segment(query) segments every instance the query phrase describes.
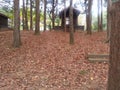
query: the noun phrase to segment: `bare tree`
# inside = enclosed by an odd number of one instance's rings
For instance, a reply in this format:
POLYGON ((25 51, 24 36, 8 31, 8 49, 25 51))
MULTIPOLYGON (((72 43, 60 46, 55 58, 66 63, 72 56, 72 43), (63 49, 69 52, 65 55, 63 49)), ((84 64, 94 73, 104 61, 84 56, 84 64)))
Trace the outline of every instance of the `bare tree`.
POLYGON ((25 30, 25 0, 23 0, 23 5, 22 9, 23 7, 22 12, 22 22, 23 30, 25 30))
POLYGON ((86 4, 88 1, 88 5, 86 9, 87 9, 86 12, 86 22, 87 26, 86 24, 87 28, 86 26, 87 34, 92 34, 92 30, 91 32, 92 28, 91 26, 93 25, 91 25, 92 19, 92 4, 93 0, 87 0, 89 1, 86 0, 86 4))
POLYGON ((40 0, 35 0, 36 4, 35 2, 36 6, 36 8, 35 9, 36 13, 35 16, 36 14, 35 27, 35 35, 40 34, 40 0))
POLYGON ((65 7, 64 12, 64 30, 66 33, 66 0, 64 0, 64 9, 65 7))
POLYGON ((46 31, 46 4, 47 4, 46 0, 44 0, 44 31, 46 31))
POLYGON ((102 31, 102 0, 98 0, 98 31, 102 31))
POLYGON ((30 0, 30 30, 33 30, 33 0, 30 0))
POLYGON ((28 0, 26 0, 25 11, 25 29, 28 30, 28 0))
POLYGON ((108 86, 107 90, 120 90, 120 1, 115 2, 112 6, 111 17, 111 23, 112 21, 111 25, 111 29, 110 44, 110 60, 109 67, 108 82, 108 86))
POLYGON ((55 7, 55 0, 53 0, 52 3, 52 26, 54 30, 55 22, 55 13, 54 15, 55 7))
POLYGON ((21 43, 20 32, 20 13, 19 4, 19 0, 14 0, 14 25, 13 38, 13 46, 16 47, 20 47, 21 43))
POLYGON ((70 9, 69 14, 70 12, 69 16, 70 20, 70 44, 74 44, 74 32, 73 19, 73 10, 72 3, 73 5, 73 0, 70 0, 70 9))

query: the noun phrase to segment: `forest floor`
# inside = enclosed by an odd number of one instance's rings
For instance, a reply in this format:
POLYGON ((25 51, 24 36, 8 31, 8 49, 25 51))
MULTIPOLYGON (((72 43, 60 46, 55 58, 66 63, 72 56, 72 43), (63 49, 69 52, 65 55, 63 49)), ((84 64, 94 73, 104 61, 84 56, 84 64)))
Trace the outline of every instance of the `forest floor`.
POLYGON ((91 34, 93 35, 88 35, 84 32, 75 32, 75 44, 70 46, 69 41, 69 34, 67 31, 66 33, 61 31, 49 31, 43 32, 42 31, 40 35, 35 36, 33 31, 21 31, 21 36, 22 46, 19 48, 14 48, 12 47, 13 37, 13 32, 11 31, 3 31, 1 32, 0 33, 0 90, 106 90, 107 84, 108 67, 108 63, 106 62, 89 62, 86 57, 88 53, 103 54, 108 54, 109 52, 109 44, 105 44, 106 37, 106 33, 104 32, 98 32, 91 34))

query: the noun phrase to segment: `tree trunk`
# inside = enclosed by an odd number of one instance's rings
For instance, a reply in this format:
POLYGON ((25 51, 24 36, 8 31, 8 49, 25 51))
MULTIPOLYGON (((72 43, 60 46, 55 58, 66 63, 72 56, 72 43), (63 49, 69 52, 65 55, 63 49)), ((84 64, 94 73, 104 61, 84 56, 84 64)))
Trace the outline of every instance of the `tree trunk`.
POLYGON ((33 7, 33 0, 30 0, 30 30, 33 30, 33 17, 32 19, 33 15, 33 9, 32 11, 33 7))
POLYGON ((70 31, 69 29, 70 33, 70 44, 74 44, 74 32, 73 19, 73 7, 72 6, 73 0, 70 0, 70 9, 69 14, 70 12, 69 16, 70 20, 70 27, 69 25, 70 29, 69 27, 70 31))
POLYGON ((103 31, 103 0, 101 0, 101 31, 103 31))
POLYGON ((64 9, 65 7, 64 12, 64 30, 66 33, 66 1, 64 0, 64 9))
POLYGON ((35 27, 35 35, 40 34, 40 9, 39 11, 40 0, 35 0, 36 2, 36 6, 35 11, 36 9, 36 14, 35 27))
POLYGON ((107 90, 120 90, 120 1, 118 1, 114 3, 112 7, 111 16, 111 22, 112 22, 111 26, 111 30, 110 43, 110 60, 109 69, 108 82, 108 86, 107 90))
POLYGON ((54 10, 55 10, 54 1, 55 0, 53 0, 52 7, 52 27, 54 30, 55 22, 54 24, 55 19, 54 10))
POLYGON ((44 31, 46 31, 46 0, 44 0, 44 31))
POLYGON ((88 4, 87 17, 87 34, 92 34, 92 30, 91 32, 92 28, 91 26, 93 25, 91 25, 92 19, 92 1, 94 0, 88 0, 88 4))
POLYGON ((111 7, 112 3, 111 0, 108 0, 107 3, 107 38, 109 42, 110 37, 111 25, 111 14, 110 16, 111 7))
POLYGON ((25 0, 23 0, 23 4, 22 17, 22 22, 23 30, 25 30, 25 0))
POLYGON ((26 0, 25 11, 25 29, 28 30, 28 12, 27 14, 28 8, 28 0, 26 0))
POLYGON ((56 0, 56 16, 58 13, 58 0, 56 0))
POLYGON ((98 0, 98 32, 102 31, 102 0, 98 0))
POLYGON ((19 0, 14 0, 14 25, 13 38, 13 46, 15 47, 19 47, 21 44, 20 31, 20 15, 19 4, 19 0))

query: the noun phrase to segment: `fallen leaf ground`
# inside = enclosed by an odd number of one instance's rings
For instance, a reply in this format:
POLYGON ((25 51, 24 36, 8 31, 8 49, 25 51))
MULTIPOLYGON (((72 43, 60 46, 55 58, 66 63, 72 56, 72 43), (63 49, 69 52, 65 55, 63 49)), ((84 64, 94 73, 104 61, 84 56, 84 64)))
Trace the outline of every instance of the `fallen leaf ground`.
POLYGON ((106 38, 106 34, 105 32, 93 33, 92 35, 88 35, 84 32, 75 32, 75 44, 70 46, 69 41, 69 33, 67 33, 60 31, 49 31, 43 32, 39 35, 35 36, 33 31, 22 31, 21 34, 22 45, 20 48, 16 48, 16 49, 12 47, 13 37, 13 32, 11 31, 3 31, 1 32, 0 33, 0 90, 106 90, 107 83, 108 67, 108 63, 104 62, 98 63, 100 62, 96 62, 92 63, 88 61, 86 57, 88 53, 105 54, 109 52, 109 44, 105 43, 106 38))

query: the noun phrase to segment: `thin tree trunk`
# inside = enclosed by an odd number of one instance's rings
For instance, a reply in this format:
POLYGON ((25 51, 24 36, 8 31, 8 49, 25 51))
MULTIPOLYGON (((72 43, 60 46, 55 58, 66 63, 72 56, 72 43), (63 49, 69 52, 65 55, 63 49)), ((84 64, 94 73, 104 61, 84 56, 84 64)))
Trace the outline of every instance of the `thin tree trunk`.
POLYGON ((25 13, 25 29, 28 30, 28 12, 27 14, 28 8, 28 0, 26 0, 25 13))
POLYGON ((40 9, 39 11, 40 7, 39 4, 40 6, 40 0, 35 0, 36 2, 36 9, 35 7, 36 14, 35 27, 35 35, 40 34, 40 9))
POLYGON ((100 23, 101 25, 100 20, 100 0, 98 0, 98 32, 100 32, 100 23))
POLYGON ((73 0, 70 0, 70 9, 69 13, 70 23, 70 44, 74 44, 74 32, 73 19, 73 7, 72 6, 73 0))
POLYGON ((86 17, 86 32, 87 30, 88 25, 87 27, 88 24, 88 17, 87 19, 88 15, 88 9, 87 0, 84 1, 85 5, 86 17))
POLYGON ((108 82, 108 86, 107 90, 120 90, 120 1, 118 1, 114 3, 112 7, 111 16, 111 22, 112 22, 111 26, 111 30, 110 43, 110 60, 109 67, 108 82))
POLYGON ((103 31, 103 0, 101 0, 101 31, 103 31))
POLYGON ((44 0, 44 31, 46 31, 46 0, 44 0))
POLYGON ((52 9, 52 28, 54 29, 55 24, 54 20, 55 22, 55 18, 54 11, 55 9, 54 4, 54 0, 53 0, 52 9))
POLYGON ((21 43, 20 32, 20 13, 19 4, 19 0, 14 0, 14 25, 13 38, 13 46, 16 47, 20 47, 21 43))
POLYGON ((88 8, 87 13, 88 11, 87 16, 87 34, 92 34, 92 30, 91 32, 92 28, 91 26, 93 25, 91 25, 92 19, 92 1, 94 0, 89 0, 88 3, 88 8))
POLYGON ((58 13, 58 0, 56 0, 56 16, 58 13))
POLYGON ((102 31, 102 0, 98 0, 98 32, 102 31))
POLYGON ((32 11, 33 7, 33 0, 30 0, 30 30, 33 30, 33 17, 32 19, 33 15, 33 9, 32 11))
POLYGON ((111 26, 111 14, 110 16, 111 7, 112 3, 111 0, 107 0, 107 37, 108 41, 107 39, 108 42, 110 38, 111 26))
POLYGON ((25 30, 25 0, 23 0, 23 5, 22 16, 22 20, 23 30, 25 30))
POLYGON ((66 33, 66 0, 64 0, 64 9, 65 7, 64 12, 64 30, 66 33))

